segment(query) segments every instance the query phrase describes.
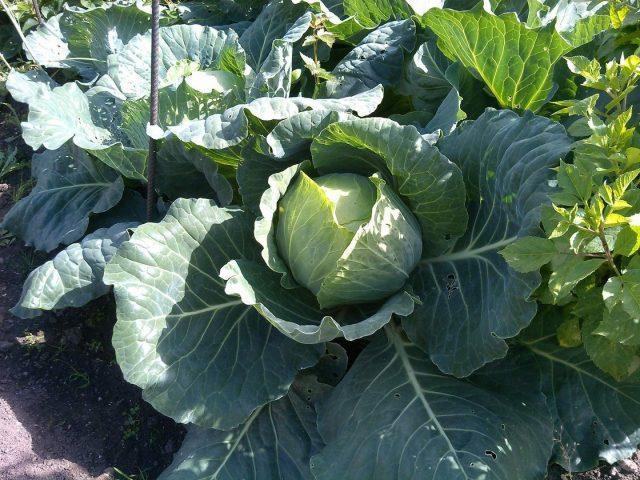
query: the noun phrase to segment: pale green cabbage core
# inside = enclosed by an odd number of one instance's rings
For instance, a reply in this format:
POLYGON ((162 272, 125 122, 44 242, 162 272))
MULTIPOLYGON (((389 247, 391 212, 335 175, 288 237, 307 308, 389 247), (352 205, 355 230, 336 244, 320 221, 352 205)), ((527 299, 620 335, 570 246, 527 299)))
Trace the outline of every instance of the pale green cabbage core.
POLYGON ((367 178, 357 174, 342 173, 344 174, 331 174, 319 177, 313 181, 320 187, 333 207, 334 221, 355 234, 360 226, 367 222, 371 216, 371 212, 377 196, 376 186, 367 178))
POLYGON ((278 204, 276 239, 279 253, 288 266, 295 280, 315 294, 321 307, 325 308, 380 300, 401 289, 419 259, 422 251, 421 231, 418 222, 395 192, 382 180, 376 176, 370 178, 350 173, 330 174, 313 179, 301 171, 278 204))

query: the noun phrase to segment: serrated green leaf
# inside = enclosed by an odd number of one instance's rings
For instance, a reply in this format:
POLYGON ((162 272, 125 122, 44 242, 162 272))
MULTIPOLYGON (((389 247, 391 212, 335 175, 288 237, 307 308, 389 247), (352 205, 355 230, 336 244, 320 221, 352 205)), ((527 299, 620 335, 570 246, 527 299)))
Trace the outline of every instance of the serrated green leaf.
POLYGON ((554 242, 548 239, 539 237, 523 237, 509 245, 499 252, 514 270, 524 273, 539 270, 542 266, 551 261, 554 256, 558 254, 558 252, 554 242))
POLYGON ((640 319, 640 270, 630 269, 623 273, 622 277, 623 287, 622 304, 625 310, 631 317, 640 319))
POLYGON ((561 262, 554 266, 554 270, 551 275, 549 281, 549 289, 556 301, 561 300, 570 294, 572 289, 582 280, 589 276, 605 263, 605 259, 591 259, 587 260, 579 256, 573 256, 565 259, 561 262))
POLYGON ((575 201, 585 203, 589 200, 593 188, 591 172, 579 165, 571 164, 566 164, 561 162, 557 177, 559 187, 564 190, 563 194, 573 196, 575 201))
POLYGON ((605 310, 602 321, 594 327, 593 334, 604 336, 609 340, 624 345, 636 347, 640 346, 640 318, 632 317, 625 311, 623 306, 619 304, 609 310, 605 310))
POLYGON ((627 225, 620 230, 615 240, 614 249, 615 253, 629 257, 636 253, 640 247, 640 228, 627 225))

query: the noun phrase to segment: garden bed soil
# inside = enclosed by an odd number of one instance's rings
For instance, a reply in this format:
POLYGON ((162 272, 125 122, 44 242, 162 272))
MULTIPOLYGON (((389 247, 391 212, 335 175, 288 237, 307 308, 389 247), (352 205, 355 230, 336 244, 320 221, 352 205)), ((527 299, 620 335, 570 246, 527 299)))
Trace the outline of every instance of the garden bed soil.
MULTIPOLYGON (((15 240, 11 245, 0 246, 0 480, 106 480, 110 479, 153 480, 170 463, 184 436, 184 428, 158 413, 142 399, 140 389, 126 382, 116 362, 111 338, 115 317, 113 298, 106 297, 80 309, 72 309, 56 314, 47 312, 40 318, 24 320, 12 316, 8 311, 19 298, 23 281, 31 270, 48 259, 46 255, 36 253, 15 240)), ((11 176, 8 184, 0 184, 0 220, 10 207, 12 190, 29 174, 27 169, 11 176)))

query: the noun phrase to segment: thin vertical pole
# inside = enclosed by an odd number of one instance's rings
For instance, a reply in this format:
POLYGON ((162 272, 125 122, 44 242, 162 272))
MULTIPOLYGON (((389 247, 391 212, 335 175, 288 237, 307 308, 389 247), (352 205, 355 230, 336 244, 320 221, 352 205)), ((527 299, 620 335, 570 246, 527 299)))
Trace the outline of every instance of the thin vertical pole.
MULTIPOLYGON (((158 82, 159 48, 159 25, 160 9, 159 0, 152 0, 151 31, 152 38, 151 53, 151 81, 150 104, 150 126, 158 125, 158 82)), ((149 151, 147 169, 147 176, 148 180, 147 187, 147 212, 147 221, 151 221, 155 207, 156 200, 155 195, 154 182, 157 151, 157 141, 150 137, 149 140, 149 151)))
POLYGON ((39 24, 43 24, 44 20, 38 3, 38 0, 32 0, 32 2, 36 17, 39 23, 39 24))

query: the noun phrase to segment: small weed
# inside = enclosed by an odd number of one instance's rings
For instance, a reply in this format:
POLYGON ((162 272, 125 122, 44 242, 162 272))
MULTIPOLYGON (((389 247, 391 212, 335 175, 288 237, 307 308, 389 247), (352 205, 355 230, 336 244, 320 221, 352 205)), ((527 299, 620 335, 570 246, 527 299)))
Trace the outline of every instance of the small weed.
POLYGON ((21 271, 25 274, 30 272, 39 264, 42 259, 42 254, 32 249, 28 249, 20 253, 20 258, 19 267, 21 271))
POLYGON ((27 167, 28 164, 19 160, 17 155, 18 151, 16 147, 13 147, 6 151, 0 151, 0 181, 5 180, 10 174, 23 169, 27 167))
POLYGON ((140 429, 141 422, 140 415, 140 406, 136 404, 132 406, 124 412, 124 426, 125 428, 122 437, 122 441, 124 442, 131 438, 134 438, 138 436, 140 429))
POLYGON ((71 382, 77 382, 77 389, 82 389, 86 388, 91 384, 90 379, 88 374, 82 371, 76 369, 70 365, 68 366, 74 371, 69 375, 68 380, 71 382))
POLYGON ((95 339, 90 342, 86 345, 91 352, 96 353, 103 351, 104 348, 102 342, 96 339, 95 339))
POLYGON ((27 195, 34 185, 34 181, 31 179, 27 179, 29 180, 24 180, 19 183, 16 187, 11 190, 11 198, 13 203, 17 203, 20 200, 27 195))
POLYGON ((5 229, 0 229, 0 247, 5 247, 10 245, 14 243, 15 239, 15 237, 12 233, 5 229))
POLYGON ((132 474, 130 476, 114 466, 114 470, 117 475, 116 480, 149 480, 148 476, 143 470, 139 469, 137 474, 132 474))

